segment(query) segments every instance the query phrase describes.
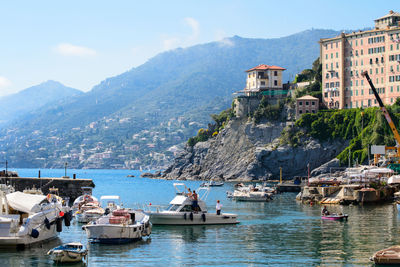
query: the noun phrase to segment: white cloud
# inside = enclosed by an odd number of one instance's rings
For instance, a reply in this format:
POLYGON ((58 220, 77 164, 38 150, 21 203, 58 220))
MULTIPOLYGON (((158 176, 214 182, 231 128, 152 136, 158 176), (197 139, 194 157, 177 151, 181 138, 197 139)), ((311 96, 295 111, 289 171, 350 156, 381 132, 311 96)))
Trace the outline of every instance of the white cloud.
POLYGON ((5 77, 4 76, 0 76, 0 89, 6 88, 10 86, 12 84, 10 80, 9 80, 5 77))
POLYGON ((163 38, 162 42, 164 51, 165 50, 170 50, 177 47, 179 45, 180 41, 180 39, 176 37, 169 37, 167 38, 163 38))
POLYGON ((92 56, 96 55, 96 51, 92 49, 82 46, 78 46, 66 43, 61 43, 55 47, 55 51, 60 54, 62 55, 69 56, 92 56))
POLYGON ((196 40, 198 38, 200 30, 199 22, 193 18, 189 17, 185 17, 187 18, 184 18, 184 22, 191 28, 192 32, 188 39, 191 40, 196 40))
POLYGON ((215 33, 215 40, 217 40, 221 46, 234 46, 234 42, 225 36, 226 36, 225 32, 222 30, 217 30, 215 33))

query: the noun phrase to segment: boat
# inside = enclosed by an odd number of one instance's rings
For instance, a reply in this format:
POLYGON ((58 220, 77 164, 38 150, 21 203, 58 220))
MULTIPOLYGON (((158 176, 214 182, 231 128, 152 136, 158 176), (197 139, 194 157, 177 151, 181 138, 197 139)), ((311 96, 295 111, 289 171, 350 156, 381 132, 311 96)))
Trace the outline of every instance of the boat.
POLYGON ((149 236, 151 233, 152 226, 149 219, 149 216, 139 210, 125 209, 117 209, 111 213, 103 216, 96 220, 89 223, 83 227, 90 242, 94 242, 110 244, 119 244, 131 242, 142 239, 142 237, 149 236))
POLYGON ((224 184, 223 182, 209 181, 204 183, 203 183, 199 186, 204 187, 208 186, 210 187, 214 187, 223 186, 224 184))
POLYGON ((87 251, 86 247, 82 244, 78 242, 73 242, 75 243, 69 243, 58 246, 48 251, 47 255, 50 255, 51 259, 55 262, 58 263, 79 262, 86 258, 87 256, 87 251))
POLYGON ((76 199, 75 200, 72 207, 73 211, 73 213, 75 217, 79 223, 87 223, 91 221, 93 221, 101 217, 104 213, 105 212, 103 208, 101 208, 100 204, 97 198, 93 197, 91 193, 92 193, 91 188, 85 188, 87 187, 81 189, 84 191, 84 194, 80 196, 76 199))
POLYGON ((396 244, 396 246, 389 247, 389 248, 378 251, 371 257, 370 258, 371 261, 374 261, 375 264, 387 265, 392 264, 392 265, 396 265, 400 264, 400 246, 396 244))
POLYGON ((246 186, 241 186, 236 188, 233 193, 229 192, 227 192, 227 197, 237 201, 261 202, 265 202, 269 201, 273 199, 273 196, 276 192, 275 188, 267 187, 269 186, 258 184, 255 185, 257 186, 252 185, 246 186))
POLYGON ((165 209, 160 209, 160 207, 155 205, 148 205, 149 210, 145 212, 150 215, 150 220, 153 225, 199 225, 222 224, 236 224, 238 223, 236 214, 228 213, 221 213, 219 216, 215 213, 208 213, 205 201, 208 195, 210 188, 208 187, 201 187, 196 190, 199 194, 197 210, 192 207, 192 199, 184 191, 188 188, 182 183, 173 183, 176 193, 176 195, 169 204, 171 204, 165 209), (182 190, 182 188, 186 189, 182 190))
POLYGON ((22 247, 51 239, 57 237, 58 232, 62 232, 62 221, 64 218, 66 226, 69 223, 70 217, 64 215, 69 213, 69 207, 63 206, 61 202, 50 202, 46 195, 26 194, 22 192, 15 192, 7 194, 0 190, 0 246, 17 246, 22 247))
POLYGON ((321 219, 326 220, 342 221, 345 220, 347 221, 348 217, 348 215, 346 214, 331 214, 327 215, 321 215, 321 219))
POLYGON ((135 177, 135 175, 128 175, 125 177, 131 178, 135 177))

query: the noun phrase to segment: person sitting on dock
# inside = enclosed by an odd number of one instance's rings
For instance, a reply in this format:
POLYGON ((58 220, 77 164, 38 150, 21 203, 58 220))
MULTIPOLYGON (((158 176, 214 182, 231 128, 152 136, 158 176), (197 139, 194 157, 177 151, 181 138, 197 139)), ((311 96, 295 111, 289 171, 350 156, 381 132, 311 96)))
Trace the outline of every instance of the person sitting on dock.
POLYGON ((321 213, 322 213, 323 216, 325 216, 330 214, 329 211, 328 211, 326 206, 324 206, 321 213))
POLYGON ((192 199, 193 200, 192 203, 192 207, 194 211, 198 211, 198 196, 195 190, 193 190, 192 199))
POLYGON ((221 210, 223 205, 221 204, 219 200, 217 200, 216 209, 216 214, 219 215, 221 214, 221 210))

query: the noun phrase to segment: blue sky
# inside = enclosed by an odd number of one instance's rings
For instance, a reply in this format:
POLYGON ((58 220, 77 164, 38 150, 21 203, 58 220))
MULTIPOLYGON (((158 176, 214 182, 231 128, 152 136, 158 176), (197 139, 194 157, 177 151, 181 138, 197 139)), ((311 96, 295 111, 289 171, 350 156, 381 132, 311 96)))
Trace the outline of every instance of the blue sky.
POLYGON ((51 1, 0 1, 0 96, 16 92, 47 80, 54 80, 86 92, 106 78, 114 76, 144 63, 148 59, 166 50, 219 40, 236 35, 252 38, 277 38, 313 28, 341 30, 346 29, 360 29, 373 26, 373 20, 387 14, 389 10, 400 11, 398 0, 373 1, 343 0, 328 1, 308 0, 263 1, 257 0, 247 1, 243 0, 161 1, 98 1, 51 1))

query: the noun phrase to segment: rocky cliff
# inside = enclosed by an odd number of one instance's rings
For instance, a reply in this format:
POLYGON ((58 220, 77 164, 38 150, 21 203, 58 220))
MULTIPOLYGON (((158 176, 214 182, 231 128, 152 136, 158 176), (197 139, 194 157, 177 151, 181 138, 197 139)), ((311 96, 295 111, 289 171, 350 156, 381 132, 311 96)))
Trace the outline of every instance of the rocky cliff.
POLYGON ((216 137, 204 142, 197 143, 194 147, 187 146, 184 152, 176 158, 173 164, 165 170, 162 176, 168 179, 202 179, 207 180, 211 179, 248 181, 253 180, 278 179, 281 166, 284 178, 291 178, 296 175, 307 176, 307 164, 310 163, 310 170, 323 164, 335 157, 347 146, 347 142, 339 141, 321 143, 314 139, 308 137, 298 146, 280 145, 279 139, 286 123, 277 123, 267 122, 256 124, 250 122, 245 118, 232 118, 228 124, 216 137))

